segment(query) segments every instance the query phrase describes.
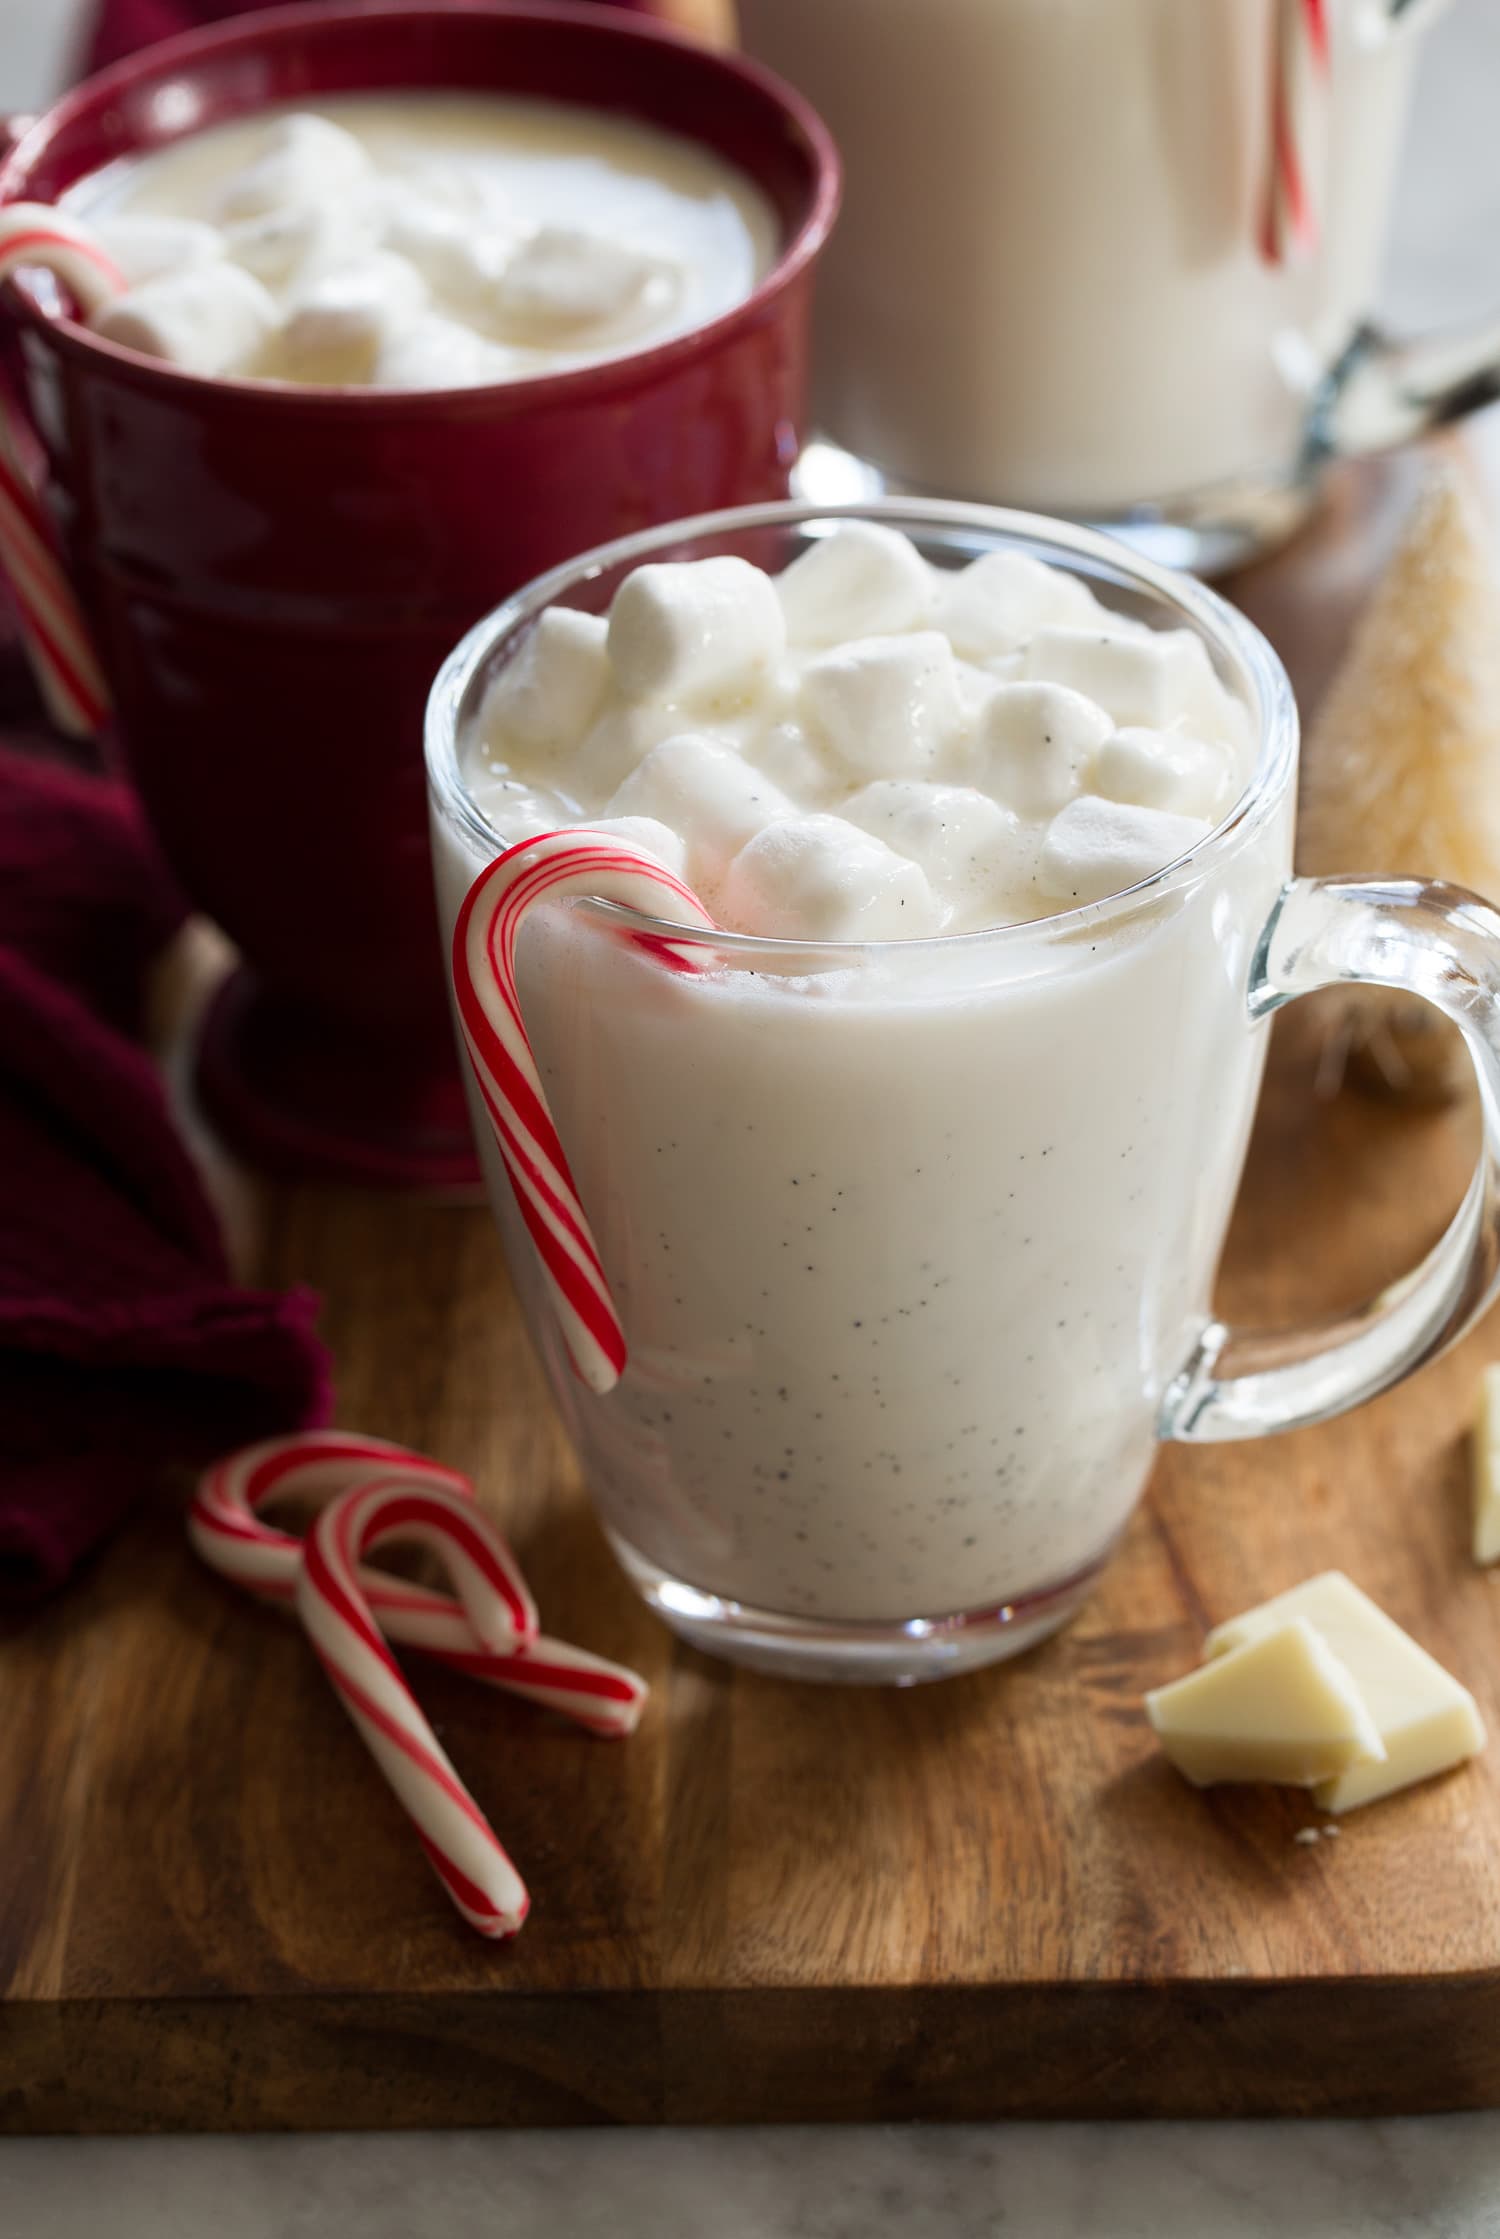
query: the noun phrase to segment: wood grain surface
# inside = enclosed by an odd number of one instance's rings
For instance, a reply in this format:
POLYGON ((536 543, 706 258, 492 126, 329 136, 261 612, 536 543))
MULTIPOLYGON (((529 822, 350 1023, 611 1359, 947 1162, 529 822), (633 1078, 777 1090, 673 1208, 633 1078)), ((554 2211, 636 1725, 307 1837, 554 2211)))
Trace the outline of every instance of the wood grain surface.
MULTIPOLYGON (((1496 1321, 1411 1384, 1345 1421, 1259 1445, 1167 1453, 1102 1590, 1067 1634, 1011 1666, 907 1693, 800 1688, 719 1666, 674 1643, 635 1600, 603 1547, 513 1309, 495 1234, 483 1209, 294 1188, 241 1199, 258 1274, 323 1289, 343 1422, 431 1450, 474 1474, 519 1549, 551 1628, 643 1668, 657 1694, 637 1737, 609 1746, 453 1677, 421 1670, 420 1698, 533 1888, 533 1917, 513 1947, 483 1946, 445 1905, 406 1827, 295 1630, 199 1570, 184 1545, 177 1486, 52 1607, 0 1639, 0 2129, 21 2130, 1419 2110, 1500 2102, 1500 1743, 1469 1769, 1346 1819, 1338 1842, 1294 1843, 1313 1813, 1291 1791, 1192 1792, 1161 1761, 1138 1706, 1142 1690, 1192 1663, 1207 1626, 1324 1565, 1342 1565, 1471 1685, 1500 1733, 1500 1584, 1469 1566, 1463 1433, 1480 1362, 1500 1349, 1496 1321)), ((1294 1019, 1278 1043, 1219 1295, 1231 1316, 1269 1324, 1354 1302, 1413 1260, 1450 1214, 1473 1156, 1474 1116, 1315 1096, 1315 1054, 1294 1019)), ((1339 481, 1315 530, 1238 589, 1315 696, 1415 474, 1412 461, 1339 481)))

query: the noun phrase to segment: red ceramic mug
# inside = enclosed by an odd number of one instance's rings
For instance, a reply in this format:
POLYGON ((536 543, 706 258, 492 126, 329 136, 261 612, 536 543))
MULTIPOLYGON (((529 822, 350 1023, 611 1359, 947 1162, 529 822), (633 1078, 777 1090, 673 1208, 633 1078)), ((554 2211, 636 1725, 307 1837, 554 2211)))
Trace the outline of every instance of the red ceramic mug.
POLYGON ((23 133, 0 166, 0 201, 49 201, 100 164, 276 102, 399 87, 515 92, 624 112, 713 147, 761 186, 781 221, 781 254, 750 298, 703 326, 616 360, 507 384, 445 392, 314 389, 193 376, 102 341, 9 283, 3 292, 70 571, 101 653, 123 750, 169 861, 191 899, 224 927, 245 959, 207 1019, 196 1076, 204 1102, 230 1141, 269 1169, 444 1186, 472 1172, 472 1151, 452 1063, 425 834, 421 737, 427 687, 451 645, 506 592, 586 546, 670 518, 784 494, 802 423, 811 270, 837 207, 838 159, 826 130, 799 97, 763 70, 622 14, 583 5, 339 3, 292 7, 170 41, 92 78, 23 133))

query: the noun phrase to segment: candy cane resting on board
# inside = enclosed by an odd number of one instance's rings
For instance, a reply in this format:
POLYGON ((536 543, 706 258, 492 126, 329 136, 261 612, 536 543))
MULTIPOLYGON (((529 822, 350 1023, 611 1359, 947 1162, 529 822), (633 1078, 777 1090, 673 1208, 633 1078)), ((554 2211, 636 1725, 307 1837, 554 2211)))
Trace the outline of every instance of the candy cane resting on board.
MULTIPOLYGON (((620 1378, 627 1356, 623 1328, 543 1090, 521 1013, 514 967, 518 929, 533 904, 570 896, 610 901, 699 930, 715 931, 714 922, 690 888, 653 858, 610 834, 575 828, 541 836, 509 848, 474 881, 458 913, 451 951, 455 998, 465 1045, 504 1165, 542 1268, 546 1287, 577 1375, 596 1392, 607 1393, 620 1378)), ((673 948, 668 937, 651 936, 658 952, 673 948)), ((690 943, 676 961, 691 962, 690 943)))
POLYGON ((1319 216, 1314 197, 1314 152, 1320 141, 1329 92, 1330 52, 1327 0, 1272 0, 1273 41, 1269 138, 1270 156, 1261 227, 1261 252, 1267 263, 1280 264, 1315 246, 1319 236, 1319 216))
POLYGON ((297 1614, 351 1720, 413 1824, 437 1876, 464 1919, 484 1936, 500 1940, 518 1933, 531 1903, 521 1878, 424 1718, 381 1637, 360 1584, 360 1559, 382 1541, 397 1537, 429 1546, 447 1563, 473 1631, 485 1647, 504 1648, 513 1637, 511 1607, 473 1549, 476 1513, 462 1495, 435 1484, 424 1488, 400 1481, 365 1485, 341 1494, 315 1519, 304 1545, 294 1594, 297 1614))
MULTIPOLYGON (((401 1447, 350 1433, 327 1430, 268 1440, 234 1453, 203 1473, 188 1512, 188 1536, 201 1559, 218 1573, 268 1602, 291 1605, 302 1547, 298 1538, 264 1521, 259 1512, 278 1500, 324 1503, 361 1484, 437 1486, 472 1501, 473 1485, 459 1473, 401 1447)), ((572 1645, 537 1633, 534 1604, 508 1549, 476 1508, 474 1512, 506 1581, 518 1644, 502 1649, 485 1645, 473 1631, 461 1603, 448 1595, 377 1570, 361 1569, 359 1586, 381 1631, 391 1640, 505 1692, 559 1712, 592 1733, 615 1739, 634 1731, 650 1690, 638 1674, 572 1645)))
MULTIPOLYGON (((86 625, 69 582, 56 529, 26 470, 29 431, 19 406, 0 383, 0 566, 11 586, 33 670, 53 720, 68 734, 85 737, 100 730, 109 713, 109 695, 86 625)), ((0 281, 23 269, 46 269, 59 280, 87 317, 124 286, 122 275, 91 235, 63 212, 44 204, 13 204, 0 209, 0 281)))

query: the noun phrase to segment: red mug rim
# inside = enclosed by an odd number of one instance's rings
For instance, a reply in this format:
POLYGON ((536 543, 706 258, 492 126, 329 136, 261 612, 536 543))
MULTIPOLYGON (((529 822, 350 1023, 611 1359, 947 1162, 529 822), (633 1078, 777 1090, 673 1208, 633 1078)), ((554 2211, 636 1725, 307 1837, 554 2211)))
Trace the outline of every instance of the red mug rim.
POLYGON ((687 56, 709 76, 730 77, 755 89, 779 108, 808 154, 813 186, 806 211, 750 294, 703 322, 643 349, 521 379, 451 388, 405 389, 289 383, 193 373, 106 340, 67 314, 49 315, 11 278, 0 284, 14 318, 83 361, 101 356, 142 386, 230 395, 274 409, 359 411, 369 416, 430 412, 436 403, 457 414, 493 408, 498 399, 514 411, 575 399, 591 387, 653 379, 767 308, 813 260, 831 231, 842 191, 842 164, 833 136, 812 105, 780 76, 737 52, 715 51, 668 24, 583 0, 492 0, 481 10, 466 0, 292 0, 292 4, 176 35, 100 70, 69 90, 30 124, 0 161, 0 206, 24 198, 25 177, 52 142, 90 108, 191 66, 342 21, 390 19, 510 19, 542 25, 571 25, 585 36, 665 48, 687 56))

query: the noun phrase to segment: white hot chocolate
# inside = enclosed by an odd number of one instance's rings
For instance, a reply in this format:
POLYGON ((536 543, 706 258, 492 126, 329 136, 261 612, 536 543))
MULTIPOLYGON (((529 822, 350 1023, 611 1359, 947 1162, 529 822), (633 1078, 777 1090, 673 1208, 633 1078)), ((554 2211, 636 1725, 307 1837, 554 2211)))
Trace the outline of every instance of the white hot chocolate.
POLYGON ((754 937, 682 973, 588 905, 546 904, 529 918, 518 955, 522 1008, 627 1336, 630 1362, 613 1392, 594 1396, 570 1372, 486 1126, 477 1129, 509 1256, 606 1523, 626 1554, 699 1590, 804 1619, 905 1621, 980 1608, 1057 1587, 1101 1560, 1135 1502, 1150 1459, 1156 1404, 1203 1322, 1263 1059, 1235 993, 1290 859, 1288 815, 1231 816, 1251 777, 1258 724, 1189 631, 1153 630, 1101 605, 1081 579, 1008 548, 946 573, 890 528, 858 522, 814 542, 775 579, 734 558, 643 567, 621 582, 607 616, 549 608, 493 672, 459 748, 464 788, 495 835, 487 844, 438 804, 434 826, 440 906, 449 932, 465 889, 499 846, 572 822, 624 832, 692 881, 720 925, 754 937), (1122 912, 1090 908, 1186 855, 1189 863, 1122 912))
POLYGON ((270 110, 106 167, 69 190, 64 206, 92 226, 125 275, 128 290, 94 318, 101 335, 202 374, 320 384, 441 389, 522 378, 626 353, 708 321, 749 295, 776 255, 776 219, 758 187, 705 147, 627 117, 529 99, 415 92, 331 98, 314 110, 270 110))

